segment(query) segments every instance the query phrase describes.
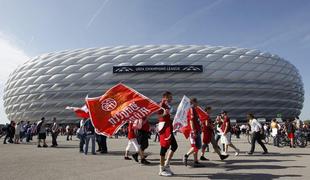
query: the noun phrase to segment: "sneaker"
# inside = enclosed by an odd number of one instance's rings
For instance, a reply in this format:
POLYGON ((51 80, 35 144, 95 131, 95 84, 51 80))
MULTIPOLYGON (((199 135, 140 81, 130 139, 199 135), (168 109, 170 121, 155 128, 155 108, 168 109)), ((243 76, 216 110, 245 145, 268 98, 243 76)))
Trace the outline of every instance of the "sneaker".
POLYGON ((47 148, 49 146, 45 144, 45 145, 42 146, 45 148, 47 148))
POLYGON ((209 159, 208 159, 203 156, 202 157, 201 155, 200 160, 205 161, 209 161, 209 159))
POLYGON ((197 161, 195 163, 194 161, 193 167, 195 168, 199 167, 203 167, 205 166, 197 161))
POLYGON ((183 158, 183 162, 186 167, 188 164, 188 155, 186 153, 183 158))
POLYGON ((141 164, 146 165, 152 164, 144 158, 145 159, 141 159, 141 164))
POLYGON ((247 155, 253 155, 253 153, 251 152, 246 152, 247 155))
POLYGON ((133 159, 137 162, 139 162, 138 157, 138 153, 136 153, 132 155, 133 159))
POLYGON ((174 174, 171 169, 170 166, 171 165, 166 165, 164 168, 166 172, 170 173, 170 174, 174 175, 174 174))
POLYGON ((132 160, 132 159, 128 157, 124 157, 125 160, 132 160))
POLYGON ((229 157, 229 155, 220 155, 220 159, 223 160, 229 157))
POLYGON ((268 154, 268 151, 262 153, 264 156, 264 154, 268 154))
POLYGON ((38 148, 41 148, 41 145, 37 145, 38 148))
POLYGON ((168 177, 172 176, 172 174, 164 170, 164 171, 159 172, 160 177, 161 176, 168 177))
POLYGON ((237 148, 235 155, 236 156, 238 156, 240 154, 240 150, 238 149, 237 148))

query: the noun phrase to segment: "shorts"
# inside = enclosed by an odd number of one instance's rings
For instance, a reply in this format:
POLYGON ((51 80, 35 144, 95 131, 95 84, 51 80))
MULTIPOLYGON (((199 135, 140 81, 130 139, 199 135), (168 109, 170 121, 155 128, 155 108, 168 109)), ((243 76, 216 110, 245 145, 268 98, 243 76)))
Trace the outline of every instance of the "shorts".
POLYGON ((147 131, 139 130, 137 134, 137 141, 140 145, 141 150, 143 151, 148 148, 149 144, 148 140, 149 136, 149 133, 147 131))
POLYGON ((190 142, 192 147, 194 148, 195 152, 199 152, 198 151, 201 147, 202 146, 201 137, 201 133, 196 133, 195 137, 192 136, 192 134, 190 134, 189 140, 190 138, 190 142))
POLYGON ((39 133, 38 135, 38 139, 44 139, 45 141, 46 137, 46 133, 39 133))
POLYGON ((222 134, 221 137, 221 143, 227 145, 231 144, 231 133, 229 132, 227 133, 225 134, 227 135, 222 134))
MULTIPOLYGON (((178 146, 178 145, 174 136, 172 132, 170 139, 170 147, 171 151, 175 152, 177 150, 178 146)), ((166 147, 161 146, 160 150, 160 154, 161 156, 165 156, 167 151, 168 151, 169 147, 168 148, 166 147)))
POLYGON ((290 139, 294 139, 294 133, 288 133, 288 138, 290 139))

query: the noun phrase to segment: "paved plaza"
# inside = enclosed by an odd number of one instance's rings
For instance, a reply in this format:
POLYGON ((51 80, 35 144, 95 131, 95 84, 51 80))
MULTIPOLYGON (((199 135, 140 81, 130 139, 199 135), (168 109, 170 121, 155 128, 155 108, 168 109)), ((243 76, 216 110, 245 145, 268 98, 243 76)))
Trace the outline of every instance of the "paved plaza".
MULTIPOLYGON (((59 148, 37 148, 35 143, 14 145, 16 144, 2 144, 2 137, 0 147, 0 180, 13 180, 18 179, 23 180, 27 179, 36 180, 56 179, 77 180, 95 179, 112 180, 133 179, 137 180, 168 179, 167 177, 158 177, 159 145, 151 140, 150 143, 148 160, 153 163, 149 166, 143 166, 133 161, 127 161, 123 160, 123 153, 127 143, 127 138, 112 139, 108 139, 108 146, 109 154, 86 155, 79 153, 78 145, 79 141, 76 137, 71 141, 66 141, 64 136, 58 138, 59 148)), ((220 161, 216 154, 210 152, 207 155, 210 161, 204 162, 205 167, 199 168, 185 167, 182 162, 182 157, 188 149, 189 144, 180 133, 177 137, 179 147, 171 165, 172 169, 176 175, 170 179, 256 179, 262 180, 275 179, 310 179, 310 147, 290 149, 289 147, 282 148, 278 148, 268 145, 270 154, 266 155, 261 155, 262 150, 260 146, 256 146, 256 153, 250 157, 244 153, 249 150, 250 146, 244 137, 240 139, 233 138, 233 141, 237 147, 241 149, 241 154, 236 158, 233 152, 230 152, 230 157, 224 161, 220 161)), ((51 135, 48 138, 48 144, 51 145, 51 135)))

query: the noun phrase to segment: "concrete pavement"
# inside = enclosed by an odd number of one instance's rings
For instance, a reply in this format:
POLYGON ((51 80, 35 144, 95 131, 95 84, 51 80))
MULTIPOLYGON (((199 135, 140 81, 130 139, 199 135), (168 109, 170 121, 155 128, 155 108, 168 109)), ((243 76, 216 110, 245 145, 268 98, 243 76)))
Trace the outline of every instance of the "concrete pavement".
MULTIPOLYGON (((108 146, 109 154, 86 155, 79 153, 78 145, 79 141, 75 137, 73 141, 66 141, 64 136, 58 138, 59 148, 37 148, 36 143, 24 144, 2 144, 3 138, 1 139, 0 150, 0 180, 23 180, 27 179, 36 180, 55 179, 59 180, 66 179, 72 180, 99 179, 115 180, 130 179, 140 180, 167 179, 167 177, 158 177, 159 151, 159 144, 150 140, 150 146, 147 152, 149 153, 148 160, 153 163, 149 166, 143 166, 133 161, 127 161, 123 160, 123 156, 124 150, 127 144, 127 139, 123 138, 115 139, 108 139, 108 146)), ((185 139, 181 133, 177 137, 179 147, 171 164, 171 169, 177 174, 171 179, 256 179, 260 180, 279 179, 310 179, 310 147, 290 149, 289 147, 279 148, 267 145, 270 154, 266 155, 261 155, 262 149, 257 143, 255 155, 249 156, 244 153, 249 150, 250 146, 244 137, 240 139, 233 138, 233 143, 241 150, 241 154, 237 157, 234 156, 234 152, 230 151, 230 157, 224 161, 220 161, 217 155, 213 153, 207 153, 207 157, 211 160, 203 163, 206 167, 200 168, 185 167, 182 162, 182 157, 189 148, 189 141, 185 139)), ((51 136, 48 136, 48 144, 51 145, 51 136)))

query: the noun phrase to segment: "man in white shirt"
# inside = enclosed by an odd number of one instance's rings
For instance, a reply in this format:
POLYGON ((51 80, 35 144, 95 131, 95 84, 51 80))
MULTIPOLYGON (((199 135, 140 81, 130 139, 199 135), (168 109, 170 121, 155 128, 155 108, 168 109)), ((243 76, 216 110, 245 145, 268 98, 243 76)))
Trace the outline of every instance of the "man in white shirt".
POLYGON ((255 118, 253 114, 249 113, 247 116, 249 123, 251 127, 252 138, 251 139, 251 150, 246 154, 251 155, 252 155, 255 149, 255 142, 257 141, 263 149, 265 151, 261 154, 267 154, 268 152, 268 151, 263 142, 261 141, 262 137, 263 134, 261 132, 263 127, 262 126, 255 118))

